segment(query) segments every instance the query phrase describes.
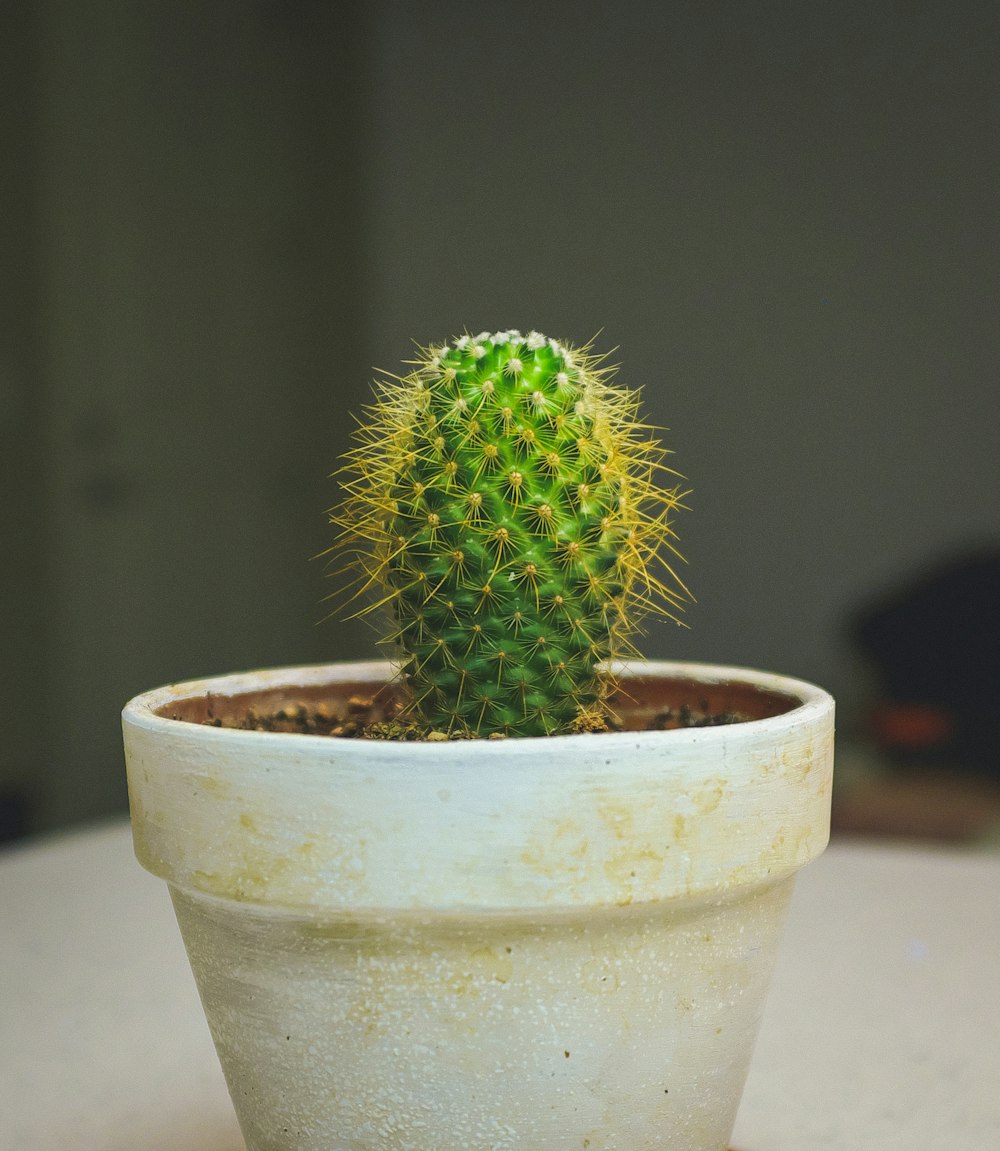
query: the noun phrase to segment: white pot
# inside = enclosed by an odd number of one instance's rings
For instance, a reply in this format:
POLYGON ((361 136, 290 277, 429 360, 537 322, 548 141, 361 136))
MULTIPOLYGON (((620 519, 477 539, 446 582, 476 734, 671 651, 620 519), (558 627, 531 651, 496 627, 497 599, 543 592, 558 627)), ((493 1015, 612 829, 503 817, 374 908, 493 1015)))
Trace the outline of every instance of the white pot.
POLYGON ((387 664, 364 663, 250 673, 163 688, 132 700, 123 713, 135 850, 142 865, 167 881, 211 1029, 249 1151, 548 1151, 552 1149, 722 1151, 732 1130, 796 869, 821 853, 828 839, 834 709, 830 695, 804 682, 745 670, 665 663, 636 664, 625 680, 637 714, 657 708, 658 692, 682 681, 690 703, 766 716, 726 726, 496 741, 401 743, 236 730, 177 720, 238 707, 247 692, 282 701, 340 686, 349 693, 385 682, 387 664))

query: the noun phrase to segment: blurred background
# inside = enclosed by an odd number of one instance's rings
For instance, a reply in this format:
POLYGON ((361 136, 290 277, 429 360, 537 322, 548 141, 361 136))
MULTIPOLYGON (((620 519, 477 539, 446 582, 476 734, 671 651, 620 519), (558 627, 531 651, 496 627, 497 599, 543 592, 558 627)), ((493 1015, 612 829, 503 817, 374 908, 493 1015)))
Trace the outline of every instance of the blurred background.
POLYGON ((126 811, 118 712, 128 696, 167 681, 259 666, 372 656, 375 638, 367 624, 324 621, 326 513, 338 496, 332 473, 376 367, 394 370, 413 348, 470 328, 531 327, 578 344, 595 336, 645 398, 693 492, 677 525, 695 597, 685 628, 654 626, 644 644, 648 655, 760 666, 816 680, 839 697, 838 829, 971 839, 991 835, 998 822, 1000 458, 997 422, 1000 272, 1000 6, 982 3, 570 2, 179 0, 41 0, 4 5, 0 41, 0 467, 0 697, 7 713, 0 750, 0 840, 63 827, 126 811))

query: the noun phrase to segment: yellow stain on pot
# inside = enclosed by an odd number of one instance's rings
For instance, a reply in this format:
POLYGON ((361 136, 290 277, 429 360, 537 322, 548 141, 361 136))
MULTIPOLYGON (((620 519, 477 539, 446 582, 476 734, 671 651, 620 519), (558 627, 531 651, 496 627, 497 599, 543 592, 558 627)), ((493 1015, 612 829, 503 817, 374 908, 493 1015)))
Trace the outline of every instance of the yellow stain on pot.
POLYGON ((530 740, 433 745, 397 745, 209 728, 142 715, 125 724, 137 855, 150 869, 176 885, 243 902, 263 901, 287 907, 438 907, 448 903, 481 908, 554 907, 600 902, 610 906, 712 895, 733 883, 773 878, 794 870, 825 845, 832 749, 832 711, 821 714, 815 706, 805 719, 786 716, 725 728, 546 739, 541 763, 532 757, 530 740))

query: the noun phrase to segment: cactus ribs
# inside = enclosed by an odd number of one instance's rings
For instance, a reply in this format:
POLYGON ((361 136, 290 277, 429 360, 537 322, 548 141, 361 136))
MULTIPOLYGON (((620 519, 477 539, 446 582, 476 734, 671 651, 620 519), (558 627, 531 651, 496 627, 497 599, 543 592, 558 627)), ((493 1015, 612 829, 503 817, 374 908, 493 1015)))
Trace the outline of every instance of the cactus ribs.
POLYGON ((544 735, 603 722, 606 697, 615 686, 607 665, 635 653, 631 640, 650 611, 675 617, 687 593, 664 556, 673 544, 672 514, 682 498, 659 443, 639 419, 637 394, 609 381, 610 373, 591 352, 532 333, 509 331, 462 336, 440 347, 423 349, 410 374, 382 381, 343 470, 346 499, 333 515, 353 597, 376 593, 359 614, 384 606, 391 620, 386 640, 401 653, 408 714, 418 725, 452 735, 544 735))

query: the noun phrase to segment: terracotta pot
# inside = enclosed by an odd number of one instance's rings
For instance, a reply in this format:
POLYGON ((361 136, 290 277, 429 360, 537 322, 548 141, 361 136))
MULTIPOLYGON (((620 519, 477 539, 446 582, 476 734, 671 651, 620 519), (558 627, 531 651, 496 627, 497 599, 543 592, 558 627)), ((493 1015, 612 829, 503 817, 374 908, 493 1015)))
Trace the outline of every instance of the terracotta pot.
POLYGON ((637 728, 667 705, 739 711, 754 718, 732 725, 529 739, 403 743, 238 730, 190 722, 288 700, 340 699, 385 684, 388 665, 367 663, 256 672, 162 688, 132 700, 123 713, 135 850, 142 865, 166 880, 249 1151, 514 1151, 561 1149, 722 1151, 732 1129, 796 870, 820 853, 828 840, 834 701, 824 691, 800 681, 747 670, 642 662, 628 670, 620 712, 637 728))

